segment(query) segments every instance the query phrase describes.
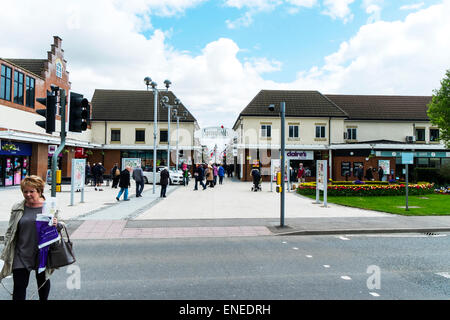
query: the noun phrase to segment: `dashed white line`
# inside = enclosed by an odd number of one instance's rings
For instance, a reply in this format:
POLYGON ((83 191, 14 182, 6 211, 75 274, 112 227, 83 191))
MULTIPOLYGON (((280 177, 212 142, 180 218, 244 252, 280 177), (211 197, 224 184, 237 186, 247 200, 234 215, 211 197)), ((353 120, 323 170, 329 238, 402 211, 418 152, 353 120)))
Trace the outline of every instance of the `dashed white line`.
POLYGON ((294 250, 299 250, 299 248, 295 247, 291 248, 294 250))
POLYGON ((368 293, 375 297, 379 297, 380 295, 378 293, 374 292, 370 292, 368 293))
POLYGON ((314 256, 308 255, 304 255, 308 258, 312 258, 314 256))
POLYGON ((340 277, 344 280, 352 280, 351 277, 347 276, 342 276, 340 277))
POLYGON ((344 240, 350 240, 350 239, 343 236, 339 236, 339 239, 344 240))
POLYGON ((330 265, 323 265, 324 268, 330 268, 330 265))
POLYGON ((283 244, 287 244, 287 242, 286 241, 282 241, 283 244))
POLYGON ((436 273, 436 274, 446 278, 450 279, 450 272, 439 272, 441 273, 436 273))

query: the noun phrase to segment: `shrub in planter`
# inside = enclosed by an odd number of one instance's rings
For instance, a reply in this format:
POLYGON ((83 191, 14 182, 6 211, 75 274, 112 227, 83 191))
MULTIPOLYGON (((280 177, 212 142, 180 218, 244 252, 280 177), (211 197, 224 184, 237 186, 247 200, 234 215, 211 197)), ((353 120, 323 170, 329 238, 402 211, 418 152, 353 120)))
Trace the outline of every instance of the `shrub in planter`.
MULTIPOLYGON (((356 185, 352 186, 342 185, 336 185, 328 186, 327 193, 330 196, 387 196, 404 195, 406 186, 404 184, 396 185, 389 185, 385 186, 364 184, 366 185, 356 185)), ((413 184, 409 186, 409 195, 416 195, 429 194, 434 192, 434 184, 428 184, 413 184)), ((297 193, 305 195, 315 195, 315 184, 304 185, 297 187, 297 193)))

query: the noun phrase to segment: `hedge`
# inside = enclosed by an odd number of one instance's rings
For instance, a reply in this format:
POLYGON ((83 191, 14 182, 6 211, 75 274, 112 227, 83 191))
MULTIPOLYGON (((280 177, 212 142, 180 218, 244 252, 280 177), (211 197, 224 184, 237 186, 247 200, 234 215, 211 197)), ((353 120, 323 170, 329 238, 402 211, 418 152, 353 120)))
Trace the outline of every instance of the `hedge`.
MULTIPOLYGON (((363 185, 328 185, 327 192, 327 196, 388 196, 405 195, 406 189, 405 191, 406 186, 404 184, 388 185, 376 185, 367 184, 363 185)), ((430 194, 434 192, 434 184, 426 183, 428 184, 410 184, 408 191, 409 195, 419 195, 430 194)), ((315 183, 306 183, 301 185, 297 189, 297 193, 304 195, 316 195, 316 188, 315 183)))

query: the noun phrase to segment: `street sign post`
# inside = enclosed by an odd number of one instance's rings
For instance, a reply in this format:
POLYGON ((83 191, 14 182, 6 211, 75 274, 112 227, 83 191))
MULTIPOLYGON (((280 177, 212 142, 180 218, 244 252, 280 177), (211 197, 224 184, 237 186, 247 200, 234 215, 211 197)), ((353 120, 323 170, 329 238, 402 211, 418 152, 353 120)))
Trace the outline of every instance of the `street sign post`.
POLYGON ((406 193, 406 203, 405 210, 407 211, 409 210, 408 205, 408 194, 409 188, 408 184, 409 180, 409 175, 408 170, 409 164, 414 164, 414 153, 412 152, 402 152, 402 158, 401 156, 402 164, 405 164, 406 168, 405 175, 406 175, 405 179, 406 185, 405 189, 406 193))

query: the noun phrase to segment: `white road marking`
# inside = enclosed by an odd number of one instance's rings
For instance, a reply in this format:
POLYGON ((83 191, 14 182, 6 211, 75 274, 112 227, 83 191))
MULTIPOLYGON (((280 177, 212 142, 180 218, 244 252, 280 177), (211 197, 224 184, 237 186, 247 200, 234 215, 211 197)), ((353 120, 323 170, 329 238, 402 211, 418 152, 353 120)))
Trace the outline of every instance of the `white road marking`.
POLYGON ((324 268, 330 268, 330 265, 323 265, 324 268))
POLYGON ((375 297, 379 297, 380 295, 378 293, 374 292, 370 292, 368 293, 375 297))
POLYGON ((365 235, 349 235, 349 237, 376 237, 395 238, 419 238, 438 237, 444 237, 448 236, 446 234, 428 235, 422 235, 402 234, 367 234, 365 235))
POLYGON ((350 240, 350 239, 343 236, 339 236, 339 239, 344 240, 350 240))
POLYGON ((287 244, 287 242, 285 241, 281 242, 284 244, 287 244))
POLYGON ((307 258, 312 258, 312 256, 310 255, 306 255, 307 258))
POLYGON ((299 250, 299 248, 295 247, 291 248, 294 250, 299 250))
POLYGON ((347 280, 352 280, 351 277, 347 276, 341 276, 342 279, 347 280))
POLYGON ((446 278, 450 279, 450 272, 439 272, 441 273, 436 273, 436 274, 446 278))

